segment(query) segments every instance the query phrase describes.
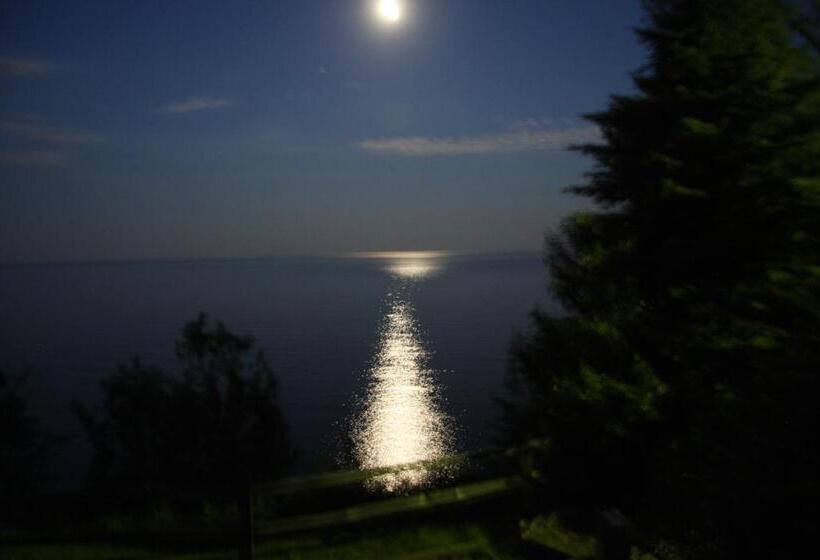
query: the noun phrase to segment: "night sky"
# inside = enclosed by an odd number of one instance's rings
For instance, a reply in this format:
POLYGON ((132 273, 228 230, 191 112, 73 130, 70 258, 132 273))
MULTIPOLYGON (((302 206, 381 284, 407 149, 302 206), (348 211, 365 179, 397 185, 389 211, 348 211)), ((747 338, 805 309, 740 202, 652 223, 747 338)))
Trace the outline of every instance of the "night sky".
POLYGON ((641 20, 640 0, 404 0, 402 20, 392 25, 375 17, 373 0, 158 1, 4 0, 0 6, 0 258, 1 262, 259 256, 385 250, 445 250, 476 252, 541 249, 544 232, 581 203, 560 190, 579 181, 591 162, 564 149, 569 144, 596 139, 598 132, 579 116, 605 107, 609 94, 632 92, 629 75, 646 61, 632 30, 641 20))

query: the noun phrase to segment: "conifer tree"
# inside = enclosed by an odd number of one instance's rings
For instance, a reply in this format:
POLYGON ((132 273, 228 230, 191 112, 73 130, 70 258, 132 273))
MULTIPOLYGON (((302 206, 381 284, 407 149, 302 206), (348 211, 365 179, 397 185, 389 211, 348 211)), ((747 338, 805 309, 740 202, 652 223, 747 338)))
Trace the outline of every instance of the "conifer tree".
MULTIPOLYGON (((638 32, 650 53, 648 64, 633 75, 637 94, 613 97, 607 110, 587 117, 601 128, 602 143, 579 147, 597 163, 586 183, 568 190, 596 201, 598 210, 573 215, 548 242, 547 261, 553 292, 565 308, 561 315, 534 314, 532 333, 515 340, 512 370, 527 404, 512 409, 520 434, 548 436, 552 444, 549 458, 556 499, 575 505, 618 505, 656 528, 696 541, 723 541, 723 554, 780 546, 766 540, 788 526, 792 536, 811 520, 793 506, 817 495, 818 455, 814 441, 820 369, 820 72, 809 41, 800 41, 790 7, 776 0, 654 0, 646 3, 649 24, 638 32)), ((802 17, 803 33, 816 31, 802 17)))

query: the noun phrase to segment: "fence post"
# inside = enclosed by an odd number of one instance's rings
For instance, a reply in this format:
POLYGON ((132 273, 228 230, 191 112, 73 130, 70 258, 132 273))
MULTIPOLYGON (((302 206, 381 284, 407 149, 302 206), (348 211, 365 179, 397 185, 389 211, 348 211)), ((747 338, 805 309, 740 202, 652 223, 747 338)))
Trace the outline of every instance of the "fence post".
POLYGON ((254 522, 253 509, 254 505, 253 488, 249 473, 238 485, 239 494, 238 499, 239 519, 240 525, 238 539, 238 554, 239 560, 253 560, 254 554, 254 522))
POLYGON ((596 511, 597 523, 597 534, 599 550, 599 557, 603 560, 629 560, 631 551, 630 524, 625 516, 615 509, 596 511))

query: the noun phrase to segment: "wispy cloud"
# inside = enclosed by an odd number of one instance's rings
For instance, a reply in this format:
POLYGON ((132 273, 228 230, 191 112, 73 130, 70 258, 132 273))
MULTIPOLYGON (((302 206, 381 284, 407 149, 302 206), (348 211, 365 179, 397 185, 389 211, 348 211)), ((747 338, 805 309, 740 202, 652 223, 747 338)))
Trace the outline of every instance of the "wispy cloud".
POLYGON ((545 127, 537 121, 528 121, 523 125, 511 127, 509 131, 500 134, 454 137, 408 137, 369 139, 357 143, 361 148, 373 152, 405 156, 437 156, 506 153, 555 150, 564 149, 572 145, 593 142, 600 140, 600 133, 597 127, 586 125, 565 126, 555 128, 545 127))
POLYGON ((7 135, 30 140, 71 144, 83 144, 98 143, 103 141, 102 137, 97 134, 85 131, 80 131, 58 127, 46 124, 31 122, 0 122, 0 133, 7 135))
POLYGON ((7 166, 46 167, 61 165, 65 163, 66 157, 64 153, 56 151, 36 150, 26 151, 0 152, 0 165, 7 166))
POLYGON ((12 57, 0 57, 0 75, 21 76, 32 76, 45 75, 51 72, 52 66, 50 62, 42 59, 36 59, 12 57))
POLYGON ((184 100, 166 105, 160 109, 160 112, 166 113, 179 114, 221 108, 231 104, 227 99, 218 97, 193 97, 184 100))

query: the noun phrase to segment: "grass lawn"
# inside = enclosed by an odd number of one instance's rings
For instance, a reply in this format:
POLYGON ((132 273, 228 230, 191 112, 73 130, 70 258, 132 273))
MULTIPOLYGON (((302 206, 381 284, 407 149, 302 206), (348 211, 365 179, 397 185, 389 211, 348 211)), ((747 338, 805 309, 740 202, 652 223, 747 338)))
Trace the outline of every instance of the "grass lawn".
MULTIPOLYGON (((333 531, 320 534, 283 538, 257 543, 255 558, 303 560, 323 560, 327 559, 352 560, 378 558, 393 558, 405 560, 446 559, 464 559, 479 560, 525 558, 505 545, 501 546, 494 542, 487 529, 476 523, 424 524, 405 523, 400 526, 383 527, 360 530, 333 531)), ((238 557, 235 550, 188 552, 126 546, 85 544, 81 545, 0 545, 0 557, 18 560, 140 560, 146 559, 165 560, 232 560, 238 557)))

